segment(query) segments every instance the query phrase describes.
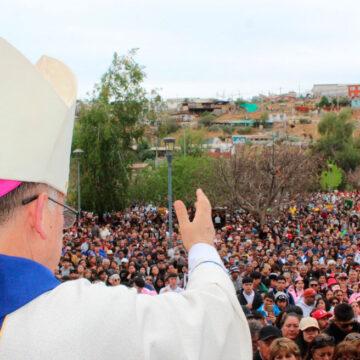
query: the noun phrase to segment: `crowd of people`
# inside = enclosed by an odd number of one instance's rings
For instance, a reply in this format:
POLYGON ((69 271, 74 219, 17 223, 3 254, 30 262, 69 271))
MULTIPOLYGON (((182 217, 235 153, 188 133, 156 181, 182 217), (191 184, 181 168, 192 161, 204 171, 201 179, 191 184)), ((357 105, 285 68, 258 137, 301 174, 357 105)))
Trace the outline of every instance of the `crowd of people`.
MULTIPOLYGON (((214 244, 233 282, 239 301, 243 308, 249 323, 253 344, 254 359, 270 360, 289 359, 358 359, 360 347, 360 292, 359 287, 360 275, 360 193, 335 192, 331 193, 315 193, 307 203, 289 203, 275 218, 269 210, 265 225, 261 226, 254 216, 243 210, 213 209, 213 218, 216 229, 214 244)), ((175 220, 171 249, 169 245, 168 215, 166 210, 151 206, 130 207, 126 212, 107 213, 100 218, 94 214, 82 212, 81 223, 64 231, 62 257, 55 273, 59 280, 66 281, 81 278, 108 286, 123 285, 134 288, 143 295, 158 296, 165 292, 181 292, 186 286, 188 273, 187 255, 175 220)), ((189 215, 193 215, 194 209, 188 209, 189 215)))

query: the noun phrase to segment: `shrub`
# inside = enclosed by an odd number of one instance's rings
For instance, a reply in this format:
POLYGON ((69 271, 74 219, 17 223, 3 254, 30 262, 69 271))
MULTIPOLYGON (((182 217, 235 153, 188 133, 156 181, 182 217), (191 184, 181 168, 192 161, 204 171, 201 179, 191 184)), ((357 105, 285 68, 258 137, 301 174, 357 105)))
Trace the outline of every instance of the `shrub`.
POLYGON ((237 132, 240 135, 251 134, 253 132, 253 128, 251 127, 242 127, 238 129, 237 132))
POLYGON ((220 127, 217 125, 214 125, 210 126, 208 130, 212 132, 216 132, 220 131, 220 127))
POLYGON ((230 125, 226 125, 223 127, 223 131, 225 134, 229 134, 229 135, 233 134, 234 131, 234 127, 230 125))
POLYGON ((299 121, 300 124, 310 124, 312 123, 311 119, 304 118, 300 118, 299 121))

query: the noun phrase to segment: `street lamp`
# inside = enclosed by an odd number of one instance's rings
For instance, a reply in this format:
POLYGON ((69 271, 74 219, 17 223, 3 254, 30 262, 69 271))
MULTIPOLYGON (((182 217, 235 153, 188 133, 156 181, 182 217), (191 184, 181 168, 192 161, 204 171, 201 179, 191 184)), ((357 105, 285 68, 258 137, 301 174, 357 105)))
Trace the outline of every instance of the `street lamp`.
POLYGON ((80 173, 80 157, 83 152, 84 154, 84 150, 80 149, 75 149, 73 152, 73 154, 78 154, 77 158, 78 164, 78 225, 80 228, 81 210, 81 184, 80 178, 81 180, 80 173))
POLYGON ((172 161, 175 145, 176 138, 165 138, 164 140, 167 160, 168 162, 168 194, 169 222, 169 248, 172 249, 173 245, 173 235, 172 214, 172 161))

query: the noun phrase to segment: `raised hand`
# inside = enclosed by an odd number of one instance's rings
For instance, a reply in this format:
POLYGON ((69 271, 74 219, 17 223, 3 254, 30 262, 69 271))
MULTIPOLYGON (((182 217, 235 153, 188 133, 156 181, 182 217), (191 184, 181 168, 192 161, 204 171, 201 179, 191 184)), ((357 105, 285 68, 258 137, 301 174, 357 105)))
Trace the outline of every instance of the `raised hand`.
POLYGON ((196 193, 197 197, 197 201, 195 204, 196 211, 195 216, 192 222, 190 222, 186 207, 182 201, 176 201, 174 204, 175 211, 177 216, 183 241, 184 247, 188 252, 192 246, 197 243, 205 243, 214 246, 215 231, 212 220, 211 211, 211 205, 208 199, 201 189, 198 189, 196 193))

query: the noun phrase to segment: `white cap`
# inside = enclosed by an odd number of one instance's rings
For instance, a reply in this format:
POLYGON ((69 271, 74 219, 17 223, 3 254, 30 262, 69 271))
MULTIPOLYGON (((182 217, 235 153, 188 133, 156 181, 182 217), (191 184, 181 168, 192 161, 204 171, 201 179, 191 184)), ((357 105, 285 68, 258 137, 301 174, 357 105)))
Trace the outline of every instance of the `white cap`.
POLYGON ((43 55, 36 65, 31 64, 18 50, 0 37, 0 179, 19 181, 45 183, 66 194, 68 183, 70 154, 75 110, 77 85, 75 76, 67 66, 55 59, 43 55))

